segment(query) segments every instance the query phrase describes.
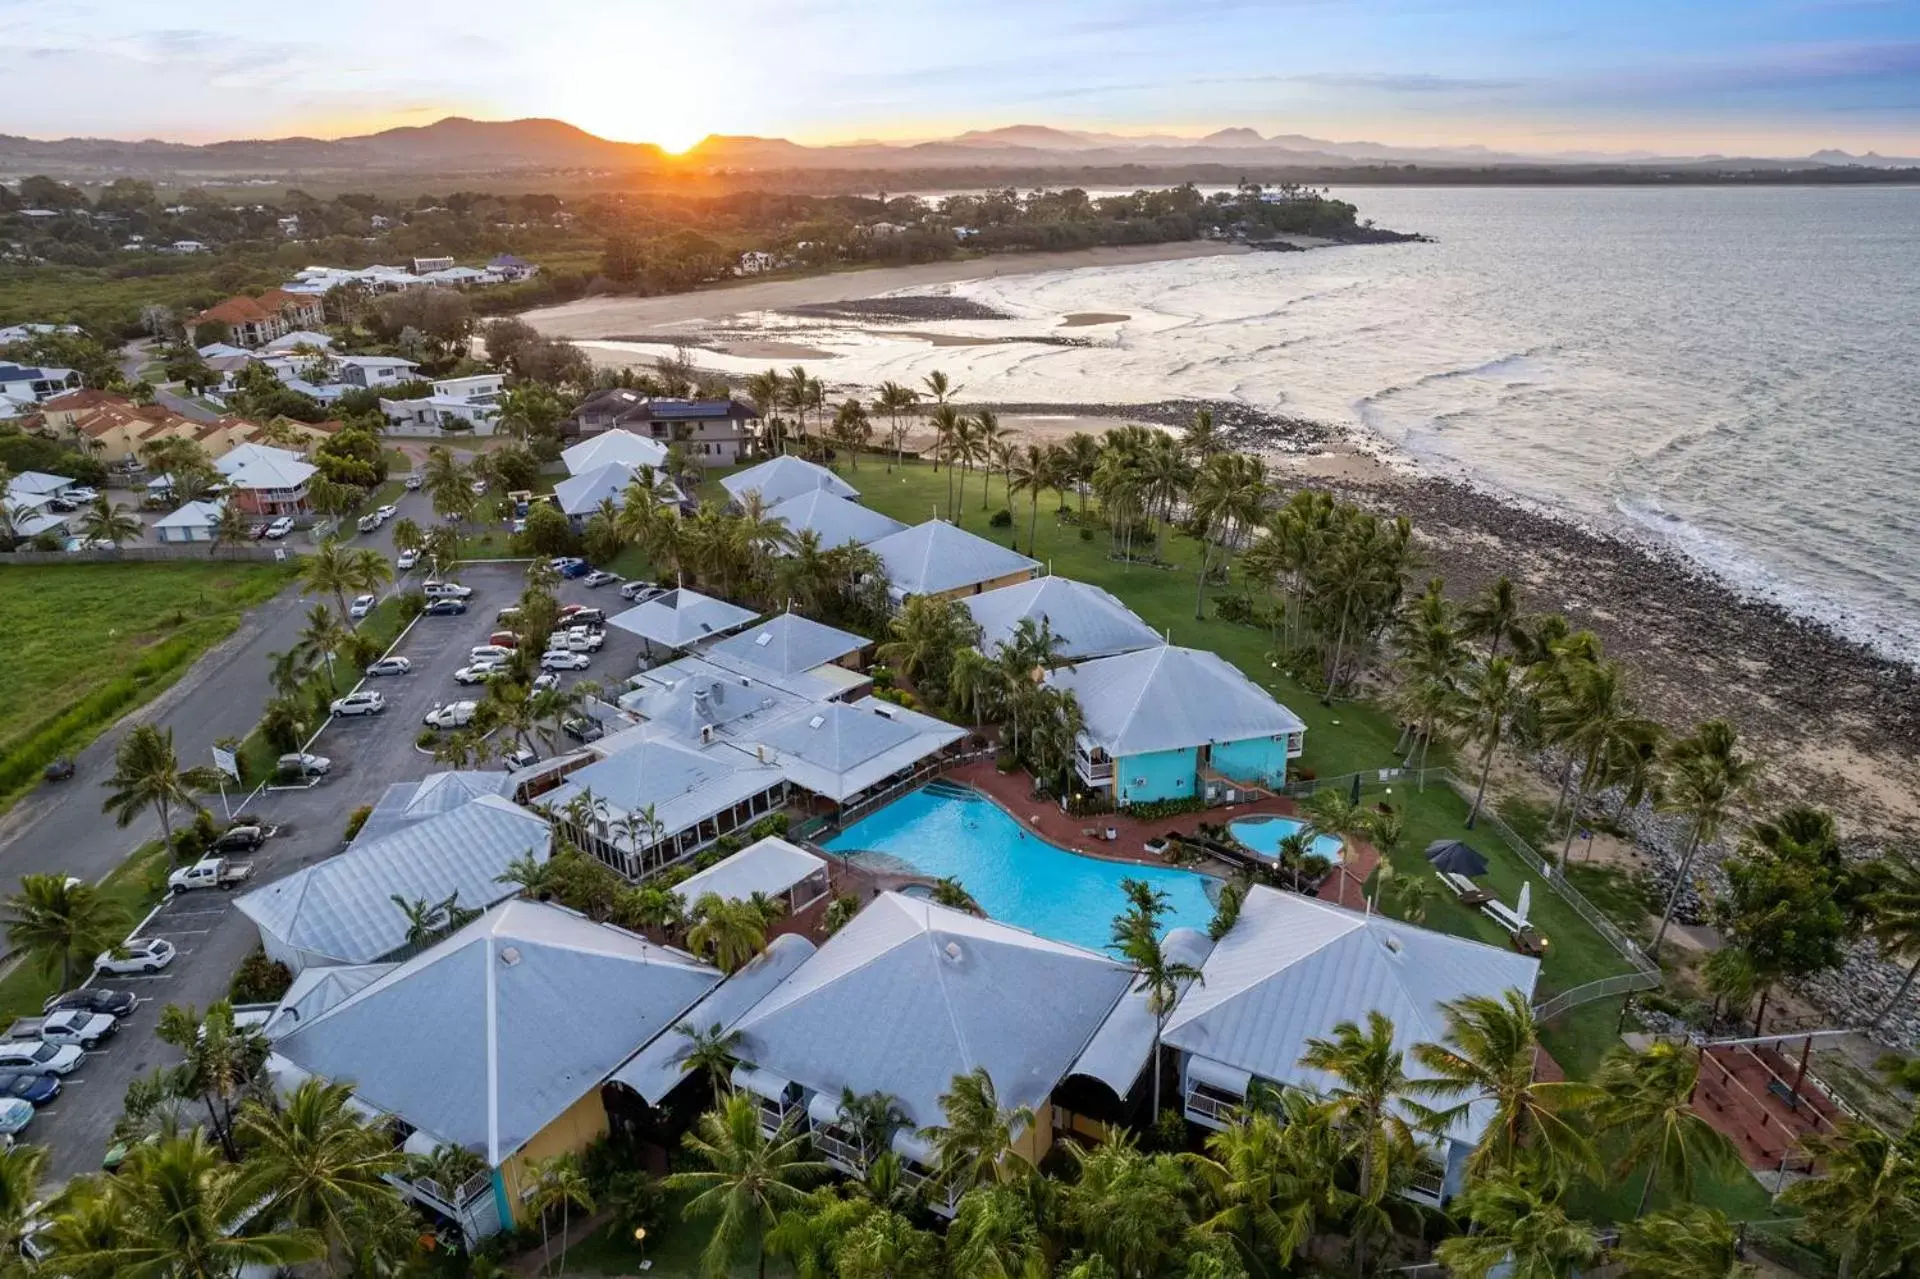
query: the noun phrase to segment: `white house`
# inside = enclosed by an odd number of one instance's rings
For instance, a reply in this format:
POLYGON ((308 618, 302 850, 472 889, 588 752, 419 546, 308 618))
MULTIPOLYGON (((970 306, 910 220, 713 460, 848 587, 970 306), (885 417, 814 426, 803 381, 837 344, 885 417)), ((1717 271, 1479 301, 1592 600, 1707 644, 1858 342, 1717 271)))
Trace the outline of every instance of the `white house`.
POLYGON ((193 501, 185 504, 173 512, 156 521, 153 526, 154 538, 163 543, 212 542, 224 509, 222 503, 209 501, 193 501))
POLYGON ((16 343, 28 341, 35 337, 54 334, 77 335, 83 332, 78 325, 29 322, 15 325, 0 327, 0 348, 16 343))
POLYGON ((418 363, 399 357, 356 355, 334 357, 332 364, 336 377, 350 387, 358 389, 377 389, 401 384, 412 380, 413 371, 419 367, 418 363))
POLYGON ((499 402, 504 389, 504 374, 484 374, 434 381, 431 396, 409 400, 381 400, 381 408, 394 434, 438 434, 450 429, 480 435, 492 434, 499 415, 499 402))
POLYGON ((80 374, 72 369, 53 367, 23 366, 0 359, 0 396, 24 404, 37 403, 80 384, 80 374))

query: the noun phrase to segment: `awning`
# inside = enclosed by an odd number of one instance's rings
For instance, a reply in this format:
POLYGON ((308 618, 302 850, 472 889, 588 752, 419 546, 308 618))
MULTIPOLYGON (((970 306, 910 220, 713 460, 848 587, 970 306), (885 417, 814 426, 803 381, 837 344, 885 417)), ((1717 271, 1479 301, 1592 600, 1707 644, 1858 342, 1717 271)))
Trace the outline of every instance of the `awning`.
POLYGON ((939 1163, 937 1151, 933 1144, 922 1137, 916 1129, 908 1126, 897 1129, 894 1133, 890 1144, 895 1153, 927 1170, 934 1170, 939 1163))
POLYGON ((1242 1096, 1247 1094, 1252 1077, 1249 1071, 1235 1067, 1199 1055, 1190 1055, 1185 1062, 1184 1074, 1190 1090, 1193 1084, 1204 1084, 1231 1094, 1242 1096))
POLYGON ((807 1104, 807 1113, 814 1122, 823 1125, 838 1125, 844 1122, 845 1116, 838 1099, 824 1093, 814 1093, 809 1098, 807 1104))
POLYGON ((748 1065, 743 1063, 735 1066, 730 1078, 735 1086, 768 1100, 785 1103, 788 1091, 794 1087, 793 1082, 770 1071, 748 1065))

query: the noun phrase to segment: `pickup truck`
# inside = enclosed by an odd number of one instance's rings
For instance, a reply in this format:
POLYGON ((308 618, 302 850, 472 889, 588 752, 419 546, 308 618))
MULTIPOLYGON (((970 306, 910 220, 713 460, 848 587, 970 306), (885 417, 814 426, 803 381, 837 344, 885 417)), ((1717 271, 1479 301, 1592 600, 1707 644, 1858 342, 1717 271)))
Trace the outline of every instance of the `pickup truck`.
POLYGON ((54 1045, 75 1046, 91 1052, 102 1040, 114 1034, 117 1024, 114 1016, 82 1010, 64 1010, 44 1016, 17 1019, 8 1034, 8 1040, 36 1040, 54 1045))
POLYGON ((252 875, 254 868, 251 862, 237 862, 221 857, 206 857, 190 866, 175 871, 168 876, 168 888, 177 892, 206 888, 232 888, 244 882, 252 875))

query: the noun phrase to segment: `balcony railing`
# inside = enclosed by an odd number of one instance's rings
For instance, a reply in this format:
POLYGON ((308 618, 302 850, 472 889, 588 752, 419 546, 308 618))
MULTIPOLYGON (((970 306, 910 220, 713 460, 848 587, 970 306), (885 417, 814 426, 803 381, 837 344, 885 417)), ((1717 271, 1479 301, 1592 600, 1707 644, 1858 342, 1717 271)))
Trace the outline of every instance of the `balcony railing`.
POLYGON ((1405 1190, 1407 1195, 1439 1204, 1444 1192, 1445 1168, 1432 1162, 1424 1162, 1412 1174, 1405 1190))
POLYGON ((1204 1091, 1197 1090, 1187 1095, 1186 1106, 1189 1113, 1224 1124, 1235 1122, 1239 1109, 1244 1105, 1244 1099, 1231 1099, 1204 1091))
POLYGON ((828 1160, 842 1166, 844 1170, 856 1175, 864 1172, 867 1162, 863 1147, 838 1135, 830 1128, 815 1128, 812 1134, 813 1143, 828 1160))
POLYGON ((491 1189, 492 1175, 490 1170, 484 1170, 473 1175, 456 1187, 449 1188, 432 1177, 420 1176, 409 1178, 396 1176, 388 1178, 395 1184, 412 1191, 418 1196, 431 1200, 450 1215, 459 1215, 466 1206, 491 1189))
POLYGON ((1080 776, 1090 782, 1110 781, 1114 774, 1114 761, 1109 757, 1097 760, 1083 753, 1076 753, 1075 760, 1077 770, 1080 776))
POLYGON ((950 1185, 943 1191, 933 1184, 935 1180, 934 1176, 910 1162, 903 1162, 901 1166, 901 1182, 911 1191, 917 1194, 932 1188, 927 1195, 927 1203, 932 1210, 950 1217, 956 1213, 960 1196, 957 1187, 950 1185))

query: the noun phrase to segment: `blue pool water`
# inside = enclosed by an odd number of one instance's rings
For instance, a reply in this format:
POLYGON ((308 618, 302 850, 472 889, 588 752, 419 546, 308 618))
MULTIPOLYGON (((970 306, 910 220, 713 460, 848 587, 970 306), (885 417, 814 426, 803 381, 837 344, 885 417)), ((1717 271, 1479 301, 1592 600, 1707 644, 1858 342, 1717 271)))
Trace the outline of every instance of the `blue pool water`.
MULTIPOLYGON (((1229 823, 1229 829, 1234 838, 1251 850, 1269 858, 1277 856, 1280 841, 1305 827, 1305 823, 1285 817, 1264 816, 1239 819, 1229 823)), ((1318 834, 1310 842, 1310 851, 1336 864, 1341 860, 1341 841, 1336 837, 1318 834)))
POLYGON ((1047 937, 1103 951, 1110 938, 1112 920, 1127 907, 1120 881, 1128 877, 1145 880, 1168 896, 1167 926, 1206 929, 1214 911, 1206 893, 1207 877, 1184 870, 1117 863, 1078 855, 1053 845, 1028 830, 990 799, 918 790, 864 818, 825 844, 835 852, 873 851, 897 858, 929 876, 956 878, 991 917, 1047 937))

